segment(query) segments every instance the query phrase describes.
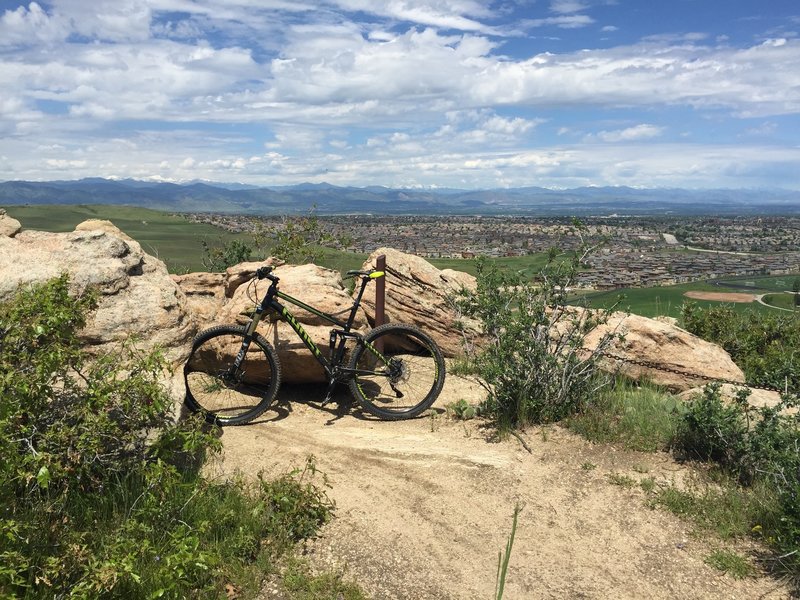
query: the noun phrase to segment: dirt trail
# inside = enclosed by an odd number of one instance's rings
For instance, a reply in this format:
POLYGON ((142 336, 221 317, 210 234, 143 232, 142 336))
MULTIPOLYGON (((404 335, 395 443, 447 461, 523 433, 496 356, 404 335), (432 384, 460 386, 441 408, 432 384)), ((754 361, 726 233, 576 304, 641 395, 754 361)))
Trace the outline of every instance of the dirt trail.
MULTIPOLYGON (((491 443, 477 421, 461 422, 447 419, 442 406, 463 397, 471 401, 481 396, 477 386, 451 376, 432 416, 394 423, 371 420, 355 409, 318 408, 323 387, 285 387, 282 400, 290 400, 251 425, 223 430, 224 455, 214 470, 277 474, 304 464, 307 455, 315 455, 318 468, 329 476, 337 517, 307 549, 313 566, 343 568, 375 599, 484 599, 493 598, 498 552, 505 547, 516 503, 522 508, 506 586, 506 600, 545 598, 786 598, 789 590, 771 578, 736 580, 704 564, 704 557, 722 544, 690 534, 691 527, 674 516, 645 507, 643 492, 610 483, 609 474, 669 481, 680 478, 685 471, 665 454, 639 454, 591 444, 559 427, 531 430, 526 433, 530 454, 514 439, 491 443)), ((348 401, 343 389, 340 401, 348 401)))

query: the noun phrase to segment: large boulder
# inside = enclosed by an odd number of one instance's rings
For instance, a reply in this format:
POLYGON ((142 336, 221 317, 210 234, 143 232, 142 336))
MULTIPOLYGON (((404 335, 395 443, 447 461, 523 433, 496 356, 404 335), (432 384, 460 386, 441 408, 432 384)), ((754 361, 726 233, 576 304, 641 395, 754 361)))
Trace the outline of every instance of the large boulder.
MULTIPOLYGON (((133 338, 138 348, 147 351, 159 346, 169 363, 177 367, 186 359, 196 326, 189 312, 184 294, 171 279, 163 262, 145 253, 140 245, 107 221, 91 221, 80 224, 75 231, 67 233, 53 233, 34 231, 23 231, 12 237, 0 236, 0 300, 9 298, 19 286, 45 281, 66 272, 70 275, 71 289, 77 295, 91 286, 99 291, 98 307, 89 317, 87 324, 80 336, 89 351, 95 353, 118 351, 119 343, 133 338)), ((182 397, 179 376, 167 381, 176 397, 182 397)))
POLYGON ((586 336, 584 344, 586 348, 596 348, 601 339, 610 333, 622 335, 621 339, 615 339, 600 362, 601 369, 617 373, 636 380, 645 379, 676 391, 684 391, 698 386, 711 379, 745 382, 744 374, 724 349, 717 345, 706 341, 672 324, 632 314, 618 312, 611 315, 606 323, 596 328, 586 336))
MULTIPOLYGON (((371 254, 363 266, 364 270, 375 268, 377 256, 385 255, 387 267, 385 307, 386 322, 406 323, 416 325, 435 340, 445 356, 456 356, 463 353, 463 337, 456 327, 456 323, 460 321, 470 332, 470 338, 477 330, 475 324, 461 318, 453 306, 452 297, 463 288, 474 290, 476 286, 476 279, 468 274, 451 270, 439 270, 424 259, 389 248, 380 248, 371 254)), ((368 288, 361 304, 372 324, 375 318, 375 297, 374 288, 368 288)))
MULTIPOLYGON (((276 268, 273 273, 280 278, 279 290, 341 320, 346 320, 353 302, 346 289, 338 272, 311 264, 301 265, 285 265, 276 268)), ((290 383, 326 381, 325 372, 288 323, 265 316, 257 329, 275 348, 281 363, 282 380, 290 383)), ((243 268, 232 268, 232 277, 242 280, 231 291, 232 295, 216 314, 215 324, 245 324, 255 308, 254 298, 261 300, 269 284, 267 279, 258 283, 258 290, 255 296, 249 286, 241 284, 248 279, 239 277, 243 268)), ((329 346, 330 332, 335 326, 303 309, 282 301, 311 338, 327 358, 329 346)), ((367 324, 366 314, 359 310, 353 325, 354 330, 365 328, 367 324)))
POLYGON ((0 237, 13 237, 21 231, 21 223, 7 214, 5 209, 0 208, 0 237))
POLYGON ((277 266, 285 263, 281 260, 271 257, 264 261, 256 262, 244 262, 230 267, 223 273, 196 272, 179 275, 171 275, 173 280, 184 293, 190 310, 203 328, 216 320, 217 315, 228 300, 232 298, 238 287, 242 284, 253 280, 257 269, 266 265, 277 266))

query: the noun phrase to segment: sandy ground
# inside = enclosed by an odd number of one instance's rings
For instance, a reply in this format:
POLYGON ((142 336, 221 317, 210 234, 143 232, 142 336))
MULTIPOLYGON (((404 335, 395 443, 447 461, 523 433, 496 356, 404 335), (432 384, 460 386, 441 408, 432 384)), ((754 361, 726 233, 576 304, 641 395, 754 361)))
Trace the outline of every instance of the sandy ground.
MULTIPOLYGON (((515 504, 522 507, 504 595, 507 600, 546 598, 711 598, 740 599, 789 597, 788 587, 766 576, 738 581, 706 565, 702 559, 722 543, 692 533, 690 525, 663 511, 649 509, 638 486, 628 488, 612 484, 609 475, 623 475, 638 481, 647 476, 663 482, 680 480, 687 472, 666 454, 642 454, 592 444, 558 427, 532 429, 523 434, 533 453, 528 453, 516 439, 495 442, 477 420, 462 422, 447 418, 443 406, 460 398, 475 402, 480 396, 479 387, 450 375, 441 398, 428 415, 405 422, 379 422, 350 407, 344 388, 338 398, 343 406, 318 407, 325 388, 288 386, 282 390, 282 403, 253 424, 223 430, 224 455, 212 468, 224 476, 236 470, 255 475, 259 470, 274 476, 304 464, 307 455, 314 454, 318 468, 328 475, 337 516, 305 550, 314 567, 342 569, 374 599, 492 599, 499 551, 506 546, 515 504)), ((267 587, 263 598, 278 597, 267 587)))
POLYGON ((683 294, 689 298, 701 300, 705 300, 736 303, 749 303, 753 302, 757 299, 753 294, 745 293, 710 292, 699 291, 688 291, 683 294))

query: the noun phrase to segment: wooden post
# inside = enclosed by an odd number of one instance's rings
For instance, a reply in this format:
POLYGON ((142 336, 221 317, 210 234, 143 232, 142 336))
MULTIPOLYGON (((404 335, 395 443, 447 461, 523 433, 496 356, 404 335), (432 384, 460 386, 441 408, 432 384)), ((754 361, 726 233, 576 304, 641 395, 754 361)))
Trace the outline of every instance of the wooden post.
MULTIPOLYGON (((376 291, 375 314, 375 328, 385 323, 385 276, 376 279, 376 291)), ((376 269, 385 273, 386 267, 386 258, 384 254, 376 256, 376 269)))

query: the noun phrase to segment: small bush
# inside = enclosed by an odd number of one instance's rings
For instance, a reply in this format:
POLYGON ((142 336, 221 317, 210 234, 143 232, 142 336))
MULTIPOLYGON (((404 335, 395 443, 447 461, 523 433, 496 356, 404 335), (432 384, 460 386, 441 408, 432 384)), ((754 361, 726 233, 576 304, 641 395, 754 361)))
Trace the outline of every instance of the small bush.
POLYGON ((470 420, 474 418, 478 415, 478 411, 476 407, 470 404, 465 399, 461 399, 457 401, 449 404, 446 407, 447 414, 458 420, 470 420))
POLYGON ((203 257, 202 262, 206 269, 211 272, 223 272, 230 267, 250 260, 255 250, 247 244, 239 240, 224 241, 220 236, 217 242, 210 243, 206 240, 201 240, 201 244, 203 249, 203 257))
POLYGON ((757 386, 767 385, 794 394, 800 394, 800 315, 777 311, 738 313, 730 306, 724 305, 703 309, 692 303, 688 303, 683 306, 682 315, 685 328, 692 333, 722 346, 745 374, 749 384, 757 386))
POLYGON ((566 260, 557 260, 557 252, 552 252, 548 263, 533 281, 519 273, 502 272, 479 261, 477 269, 477 289, 474 293, 463 291, 456 304, 464 315, 479 321, 484 342, 480 351, 472 344, 466 345, 469 370, 475 373, 489 395, 481 408, 482 413, 492 418, 501 432, 530 424, 556 422, 582 409, 600 388, 608 384, 608 379, 600 375, 595 362, 614 336, 608 334, 593 351, 583 349, 585 335, 606 319, 606 311, 588 311, 567 305, 567 291, 573 283, 587 253, 579 253, 566 260))

